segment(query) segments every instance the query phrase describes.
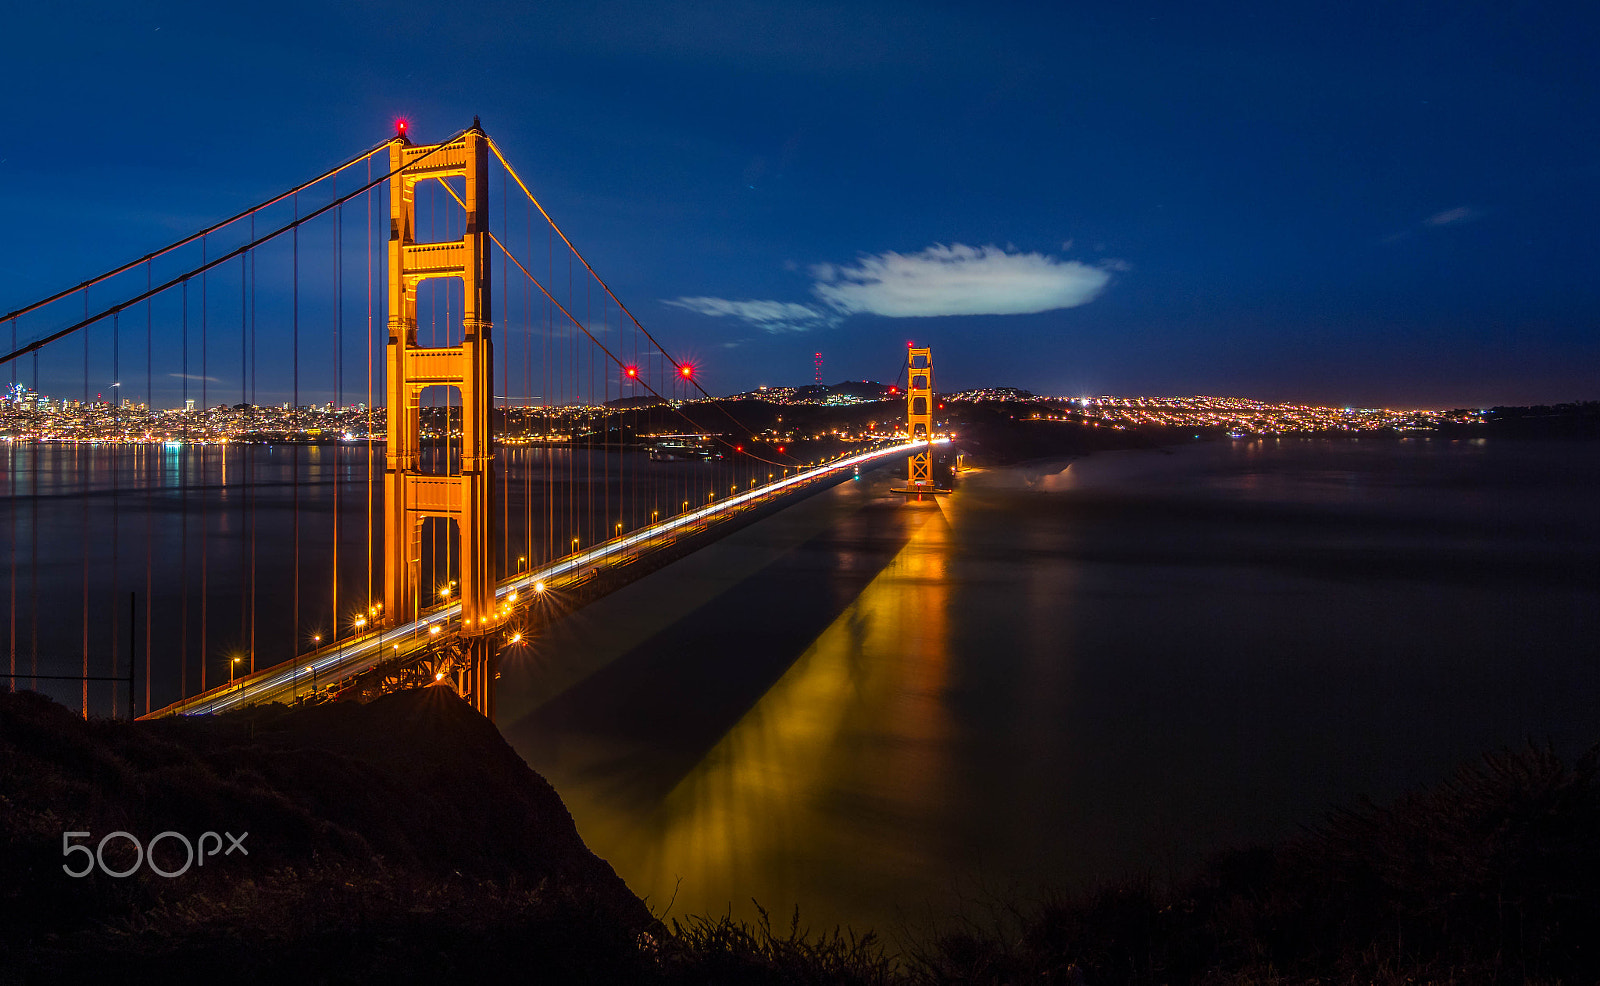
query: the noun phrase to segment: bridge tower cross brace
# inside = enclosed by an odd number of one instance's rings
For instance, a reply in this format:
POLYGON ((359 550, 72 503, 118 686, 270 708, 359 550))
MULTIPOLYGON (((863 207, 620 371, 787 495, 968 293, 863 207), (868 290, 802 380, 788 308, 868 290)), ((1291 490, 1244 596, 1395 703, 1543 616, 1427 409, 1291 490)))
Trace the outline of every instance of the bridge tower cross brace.
MULTIPOLYGON (((931 441, 933 422, 933 370, 931 362, 931 348, 908 348, 907 379, 907 405, 908 437, 913 440, 931 441)), ((931 489, 934 485, 932 475, 932 448, 929 444, 908 457, 908 484, 914 492, 925 487, 931 489)))
POLYGON ((387 441, 385 487, 384 617, 392 627, 418 620, 424 608, 442 600, 421 585, 423 521, 438 517, 455 524, 459 537, 459 591, 463 661, 457 686, 479 712, 492 718, 496 644, 492 636, 502 618, 496 611, 489 524, 493 466, 490 432, 493 376, 487 138, 475 120, 472 128, 447 145, 414 145, 402 134, 390 144, 391 227, 388 251, 387 441), (421 469, 420 398, 424 387, 449 386, 459 391, 463 415, 459 474, 427 473, 421 469), (460 344, 430 348, 417 344, 417 288, 425 279, 454 278, 464 283, 460 344), (419 181, 464 179, 465 225, 459 241, 417 242, 415 195, 419 181))

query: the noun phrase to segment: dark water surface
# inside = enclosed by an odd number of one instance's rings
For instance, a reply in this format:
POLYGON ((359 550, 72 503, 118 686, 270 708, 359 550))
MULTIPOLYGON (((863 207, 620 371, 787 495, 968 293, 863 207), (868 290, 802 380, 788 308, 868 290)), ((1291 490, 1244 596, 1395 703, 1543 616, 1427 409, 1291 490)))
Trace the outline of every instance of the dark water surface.
MULTIPOLYGON (((231 671, 275 665, 337 633, 346 637, 381 594, 382 540, 384 448, 357 444, 102 445, 4 443, 0 456, 0 670, 49 675, 125 675, 131 650, 139 661, 138 704, 141 713, 147 688, 153 709, 227 681, 231 671)), ((651 462, 644 453, 543 447, 500 448, 490 497, 495 526, 503 534, 490 565, 499 579, 652 522, 766 478, 770 467, 753 461, 651 462)), ((458 577, 455 526, 430 519, 421 537, 423 588, 430 592, 458 577)), ((86 693, 91 714, 127 714, 128 683, 95 682, 86 693)), ((75 710, 83 704, 82 683, 24 679, 75 710)), ((437 448, 424 451, 424 468, 449 472, 450 464, 437 448)))
POLYGON ((565 798, 586 841, 659 909, 675 897, 672 913, 751 913, 750 897, 782 913, 797 903, 812 925, 884 926, 946 914, 965 901, 1144 873, 1166 877, 1217 847, 1282 836, 1365 794, 1384 799, 1496 746, 1546 738, 1569 751, 1600 739, 1600 442, 1265 439, 1126 453, 968 473, 953 497, 917 508, 891 498, 886 471, 817 495, 575 613, 507 669, 500 694, 502 732, 565 798))

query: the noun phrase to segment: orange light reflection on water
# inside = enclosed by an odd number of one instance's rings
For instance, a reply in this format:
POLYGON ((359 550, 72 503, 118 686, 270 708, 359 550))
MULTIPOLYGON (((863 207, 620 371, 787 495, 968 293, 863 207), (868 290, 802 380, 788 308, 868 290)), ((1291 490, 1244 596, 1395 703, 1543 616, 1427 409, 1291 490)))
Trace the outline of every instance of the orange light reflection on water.
POLYGON ((774 685, 658 804, 635 813, 586 803, 581 793, 568 797, 580 829, 589 845, 660 911, 676 896, 672 914, 751 914, 750 897, 778 909, 854 896, 868 909, 887 897, 885 881, 911 880, 937 848, 927 806, 942 802, 947 779, 947 745, 951 728, 942 698, 948 673, 949 525, 940 509, 925 506, 910 540, 774 685))

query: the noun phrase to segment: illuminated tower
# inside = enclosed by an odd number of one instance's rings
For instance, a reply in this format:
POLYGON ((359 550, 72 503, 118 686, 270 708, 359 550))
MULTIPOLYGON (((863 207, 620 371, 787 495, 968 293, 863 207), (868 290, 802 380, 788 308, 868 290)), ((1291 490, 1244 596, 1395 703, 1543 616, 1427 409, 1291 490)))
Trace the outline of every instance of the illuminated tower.
POLYGON ((814 353, 814 383, 819 386, 823 384, 822 374, 823 358, 821 352, 814 353))
POLYGON ((394 627, 416 620, 424 607, 453 593, 420 585, 423 524, 428 517, 455 523, 458 533, 462 655, 461 693, 482 713, 491 717, 494 646, 489 637, 497 623, 488 526, 493 463, 490 435, 492 362, 487 139, 476 121, 459 139, 444 145, 415 146, 401 133, 390 145, 391 228, 388 253, 387 445, 385 487, 385 618, 394 627), (462 417, 460 472, 424 473, 420 461, 420 395, 426 387, 449 387, 459 391, 462 417), (464 179, 465 233, 459 240, 417 243, 415 192, 419 181, 464 179), (417 290, 420 283, 435 278, 459 279, 463 286, 460 342, 435 349, 417 344, 417 290))
MULTIPOLYGON (((907 405, 908 437, 914 440, 931 441, 933 420, 933 372, 931 362, 931 348, 908 348, 907 381, 907 405)), ((908 458, 908 492, 919 494, 936 492, 932 477, 932 446, 924 446, 908 458)))

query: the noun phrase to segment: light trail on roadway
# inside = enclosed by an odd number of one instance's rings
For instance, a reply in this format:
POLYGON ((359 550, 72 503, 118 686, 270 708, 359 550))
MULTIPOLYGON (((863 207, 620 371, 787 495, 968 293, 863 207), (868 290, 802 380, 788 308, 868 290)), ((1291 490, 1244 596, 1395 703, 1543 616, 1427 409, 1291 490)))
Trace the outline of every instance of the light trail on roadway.
MULTIPOLYGON (((394 660, 430 646, 443 631, 460 613, 460 602, 440 608, 406 624, 328 646, 168 706, 142 718, 206 714, 266 702, 296 699, 304 686, 315 688, 345 679, 380 662, 394 660)), ((553 584, 662 536, 679 531, 790 488, 890 455, 905 454, 925 445, 948 444, 949 438, 938 439, 910 441, 850 456, 772 482, 608 541, 591 549, 568 555, 544 567, 506 580, 495 590, 498 603, 529 589, 552 588, 553 584)))

